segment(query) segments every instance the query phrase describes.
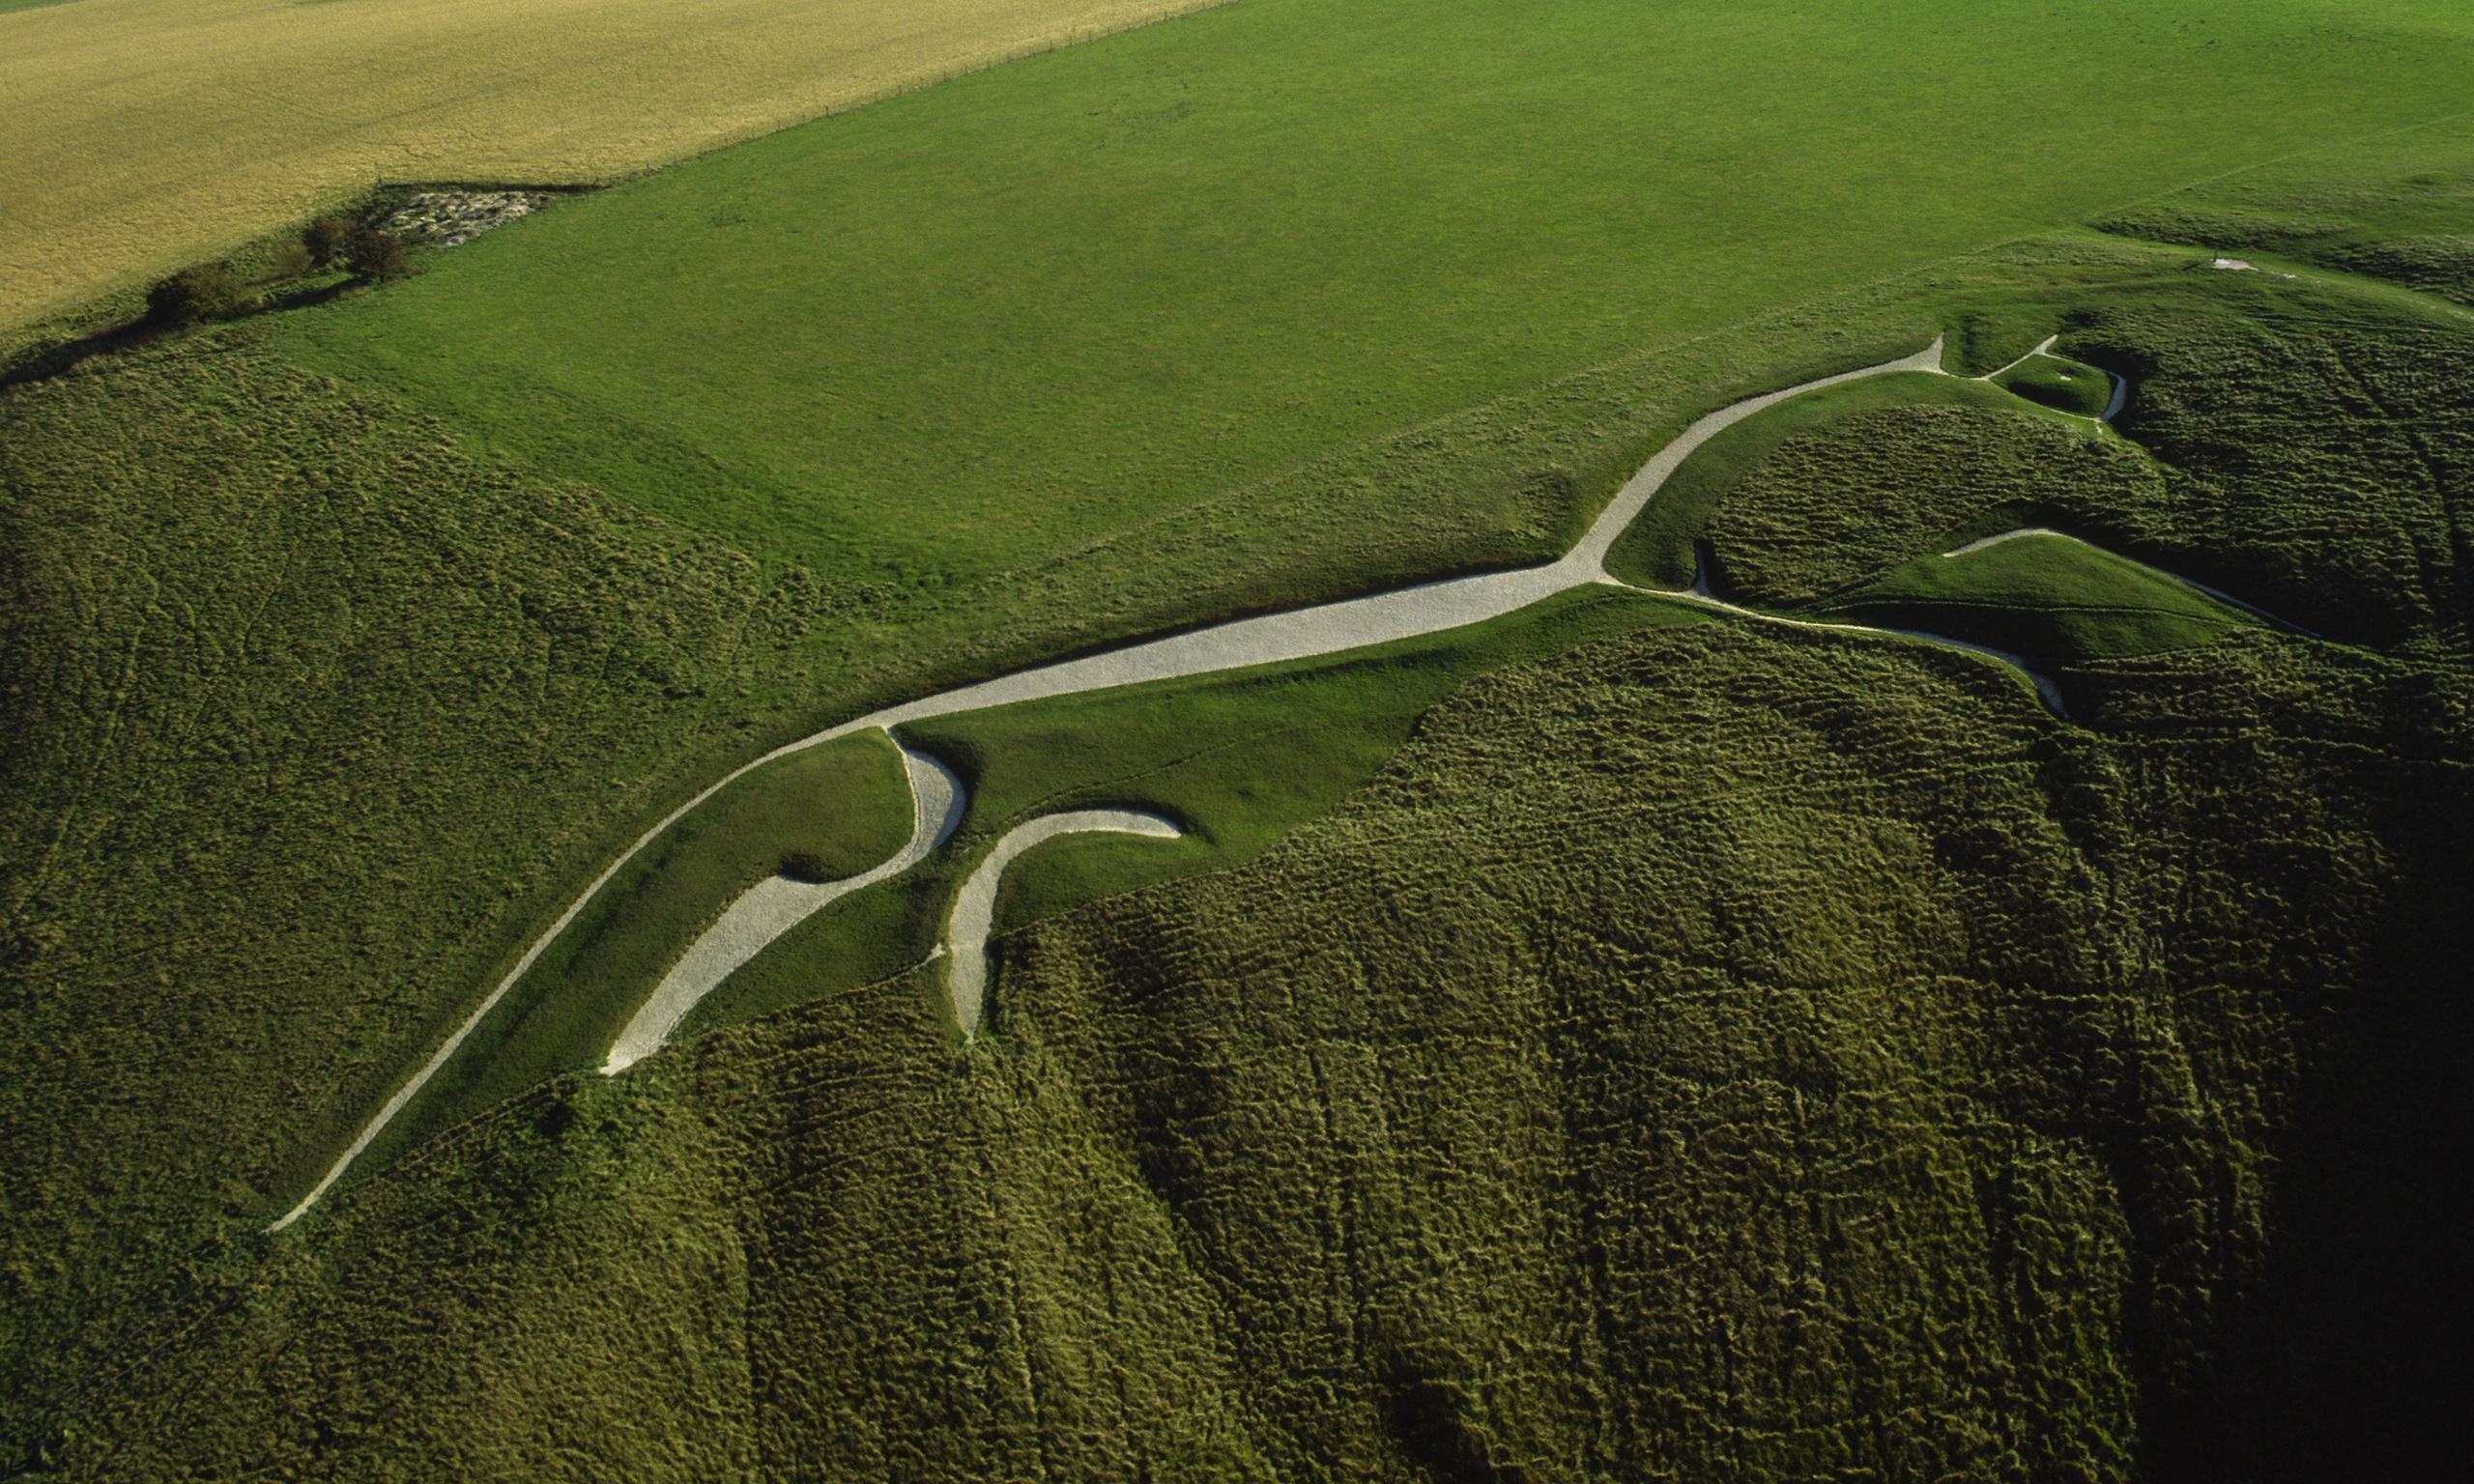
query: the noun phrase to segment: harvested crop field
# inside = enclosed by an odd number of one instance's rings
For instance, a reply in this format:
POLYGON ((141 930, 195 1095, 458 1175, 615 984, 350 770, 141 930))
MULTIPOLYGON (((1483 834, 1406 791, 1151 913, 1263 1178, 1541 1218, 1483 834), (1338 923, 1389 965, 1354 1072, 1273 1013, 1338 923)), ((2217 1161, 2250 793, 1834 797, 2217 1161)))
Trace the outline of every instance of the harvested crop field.
POLYGON ((494 180, 584 183, 618 177, 992 62, 1195 8, 1202 0, 922 0, 897 7, 844 0, 394 0, 382 4, 296 4, 291 0, 80 0, 74 4, 0 9, 0 327, 24 325, 144 277, 226 250, 380 181, 494 180))

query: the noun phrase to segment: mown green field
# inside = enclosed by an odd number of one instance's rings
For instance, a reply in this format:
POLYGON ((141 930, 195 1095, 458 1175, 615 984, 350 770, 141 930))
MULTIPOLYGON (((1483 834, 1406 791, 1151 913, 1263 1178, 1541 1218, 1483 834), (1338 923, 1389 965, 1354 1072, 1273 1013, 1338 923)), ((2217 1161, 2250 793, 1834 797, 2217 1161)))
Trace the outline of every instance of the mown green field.
MULTIPOLYGON (((2457 1458, 2444 1378, 2463 1251, 2414 1201, 2462 1163, 2461 916, 2474 366, 2449 243, 2474 231, 2466 17, 2440 4, 1971 6, 1241 4, 797 130, 536 217, 332 306, 191 332, 0 396, 0 1459, 82 1477, 2330 1478, 2376 1446, 2420 1477, 2457 1458), (1557 554, 1649 448, 1733 397, 1912 351, 1939 328, 1961 370, 1998 367, 2044 338, 2136 384, 2115 434, 1955 381, 1852 389, 1713 442, 1626 544, 1624 576, 1680 586, 1701 542, 1722 591, 1756 607, 1815 614, 1975 535, 2049 523, 2327 633, 2062 625, 2066 724, 1996 664, 1925 646, 1734 622, 1663 625, 1655 600, 1614 597, 1536 632, 1208 686, 940 724, 986 794, 943 863, 818 919, 715 997, 687 1043, 614 1082, 586 1071, 616 997, 784 845, 699 816, 509 1003, 385 1151, 276 1244, 258 1236, 618 848, 726 768, 826 723, 960 680, 1215 616, 1557 554), (989 1047, 955 1058, 917 957, 958 862, 1040 801, 1150 803, 1199 826, 1186 843, 1064 841, 1025 859, 1004 900, 989 1047), (2255 274, 2207 269, 2228 214, 2270 243, 2255 274)), ((2027 561, 1965 597, 2069 596, 2138 576, 2027 561)))
MULTIPOLYGON (((380 381, 498 448, 770 557, 913 595, 958 582, 1006 585, 1233 500, 1303 464, 1648 347, 1683 341, 2029 232, 2117 210, 2194 180, 2465 112, 2474 15, 2437 0, 2274 0, 2234 13, 2195 0, 2109 0, 2056 8, 1918 0, 1851 12, 1797 0, 1578 0, 1544 8, 1486 0, 1250 0, 1097 44, 1040 57, 712 156, 487 238, 398 291, 294 321, 284 349, 321 370, 380 381)), ((1361 518, 1393 520, 1397 506, 1374 498, 1361 518)))

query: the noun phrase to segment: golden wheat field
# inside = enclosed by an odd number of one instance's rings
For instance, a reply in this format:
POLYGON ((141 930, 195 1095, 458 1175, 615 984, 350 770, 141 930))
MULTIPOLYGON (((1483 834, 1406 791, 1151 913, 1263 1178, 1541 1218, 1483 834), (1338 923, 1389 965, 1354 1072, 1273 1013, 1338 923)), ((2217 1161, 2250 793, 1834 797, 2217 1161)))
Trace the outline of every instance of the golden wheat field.
POLYGON ((575 183, 618 176, 1013 55, 1200 7, 1204 0, 70 0, 0 13, 0 328, 43 319, 98 295, 227 249, 375 182, 493 180, 575 183))

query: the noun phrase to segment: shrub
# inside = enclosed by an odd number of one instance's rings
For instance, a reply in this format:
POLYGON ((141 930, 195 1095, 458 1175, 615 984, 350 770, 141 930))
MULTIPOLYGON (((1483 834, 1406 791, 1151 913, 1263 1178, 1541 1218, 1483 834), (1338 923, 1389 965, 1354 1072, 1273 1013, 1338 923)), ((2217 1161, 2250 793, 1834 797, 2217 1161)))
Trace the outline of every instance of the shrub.
POLYGON ((147 317, 150 322, 172 325, 196 323, 229 317, 247 306, 250 298, 246 286, 221 263, 195 266, 156 284, 147 295, 147 317))
POLYGON ((350 243, 355 234, 355 225, 348 217, 327 216, 310 221, 302 233, 302 246, 315 265, 324 268, 335 268, 343 265, 350 243))
POLYGON ((387 279, 403 276, 410 271, 401 238, 394 233, 375 228, 360 228, 352 233, 346 245, 346 265, 356 273, 371 279, 387 279))
POLYGON ((302 276, 320 264, 305 243, 291 243, 278 247, 269 257, 265 271, 260 276, 262 282, 278 282, 302 276))

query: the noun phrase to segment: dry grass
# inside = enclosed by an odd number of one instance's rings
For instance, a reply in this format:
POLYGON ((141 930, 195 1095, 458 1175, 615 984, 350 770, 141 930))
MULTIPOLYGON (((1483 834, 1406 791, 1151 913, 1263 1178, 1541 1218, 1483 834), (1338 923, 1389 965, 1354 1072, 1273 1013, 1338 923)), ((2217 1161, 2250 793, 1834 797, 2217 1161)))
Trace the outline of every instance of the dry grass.
POLYGON ((1207 0, 367 0, 303 5, 291 0, 80 0, 0 14, 0 328, 40 320, 116 288, 225 250, 379 180, 593 181, 626 173, 1018 54, 1201 7, 1207 0))

